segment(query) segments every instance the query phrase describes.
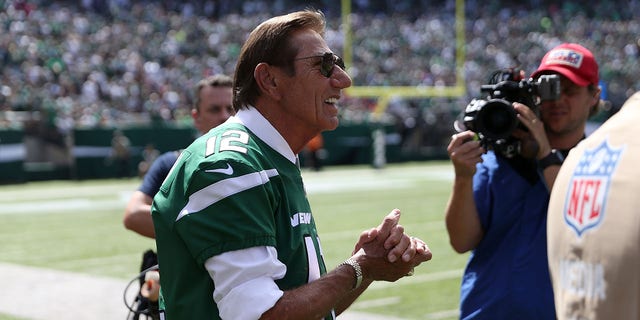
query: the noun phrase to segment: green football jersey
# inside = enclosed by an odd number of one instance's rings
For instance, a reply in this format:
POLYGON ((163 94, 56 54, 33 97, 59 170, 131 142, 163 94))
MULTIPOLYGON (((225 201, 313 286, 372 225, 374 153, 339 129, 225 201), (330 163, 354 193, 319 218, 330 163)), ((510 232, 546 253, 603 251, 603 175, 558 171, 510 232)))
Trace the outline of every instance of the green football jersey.
MULTIPOLYGON (((275 150, 241 123, 228 122, 215 128, 195 141, 183 151, 153 201, 152 213, 156 234, 156 238, 166 319, 219 319, 218 307, 212 297, 214 286, 213 282, 204 266, 205 260, 222 253, 259 246, 271 246, 276 248, 279 260, 288 268, 284 277, 275 281, 281 290, 288 290, 317 279, 326 272, 316 227, 306 195, 299 167, 285 156, 275 150)), ((334 319, 333 312, 325 319, 334 319)))

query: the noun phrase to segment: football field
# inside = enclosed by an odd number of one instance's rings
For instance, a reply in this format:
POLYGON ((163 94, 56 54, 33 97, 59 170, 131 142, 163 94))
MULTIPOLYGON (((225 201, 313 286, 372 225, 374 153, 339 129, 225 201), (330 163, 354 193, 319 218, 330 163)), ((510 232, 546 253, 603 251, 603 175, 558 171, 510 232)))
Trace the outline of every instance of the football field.
MULTIPOLYGON (((122 297, 124 286, 138 273, 142 252, 155 246, 154 241, 124 229, 121 220, 128 196, 138 187, 140 180, 133 178, 117 180, 52 181, 0 186, 0 281, 7 282, 0 286, 0 319, 78 319, 81 313, 95 319, 124 319, 126 309, 122 297), (84 300, 102 300, 102 304, 111 303, 121 309, 109 316, 100 310, 87 310, 92 304, 84 300), (50 306, 55 315, 41 316, 50 306)), ((327 265, 330 269, 348 257, 360 232, 377 225, 392 208, 399 208, 402 212, 401 222, 407 232, 426 241, 433 253, 433 259, 417 268, 414 276, 404 278, 395 283, 374 283, 349 310, 350 316, 357 315, 364 320, 367 314, 389 319, 457 319, 460 279, 467 257, 454 252, 449 245, 444 222, 444 210, 453 180, 453 169, 448 161, 425 162, 389 165, 383 169, 374 169, 369 166, 328 167, 319 172, 303 171, 306 187, 320 235, 327 265)))

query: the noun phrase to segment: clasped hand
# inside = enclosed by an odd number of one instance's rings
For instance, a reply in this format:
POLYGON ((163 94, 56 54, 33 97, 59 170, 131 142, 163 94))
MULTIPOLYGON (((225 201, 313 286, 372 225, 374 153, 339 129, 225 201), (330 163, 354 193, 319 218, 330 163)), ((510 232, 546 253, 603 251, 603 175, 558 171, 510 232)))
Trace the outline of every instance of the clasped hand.
POLYGON ((394 209, 386 216, 378 227, 362 232, 353 252, 353 258, 361 265, 364 279, 391 281, 395 281, 402 277, 413 274, 413 269, 424 261, 428 261, 432 258, 432 254, 425 242, 420 239, 415 237, 411 237, 404 233, 404 228, 399 224, 400 214, 400 209, 394 209))

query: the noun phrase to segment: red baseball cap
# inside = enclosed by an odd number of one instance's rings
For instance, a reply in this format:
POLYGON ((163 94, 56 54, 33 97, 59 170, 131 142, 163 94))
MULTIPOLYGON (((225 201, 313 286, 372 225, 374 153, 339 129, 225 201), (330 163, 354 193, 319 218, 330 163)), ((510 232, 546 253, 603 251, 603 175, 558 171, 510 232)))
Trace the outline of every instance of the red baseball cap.
POLYGON ((533 79, 550 71, 556 72, 566 77, 579 86, 586 86, 590 84, 598 85, 598 65, 592 53, 587 49, 579 44, 571 43, 563 43, 546 53, 542 60, 540 65, 536 71, 532 74, 533 79))

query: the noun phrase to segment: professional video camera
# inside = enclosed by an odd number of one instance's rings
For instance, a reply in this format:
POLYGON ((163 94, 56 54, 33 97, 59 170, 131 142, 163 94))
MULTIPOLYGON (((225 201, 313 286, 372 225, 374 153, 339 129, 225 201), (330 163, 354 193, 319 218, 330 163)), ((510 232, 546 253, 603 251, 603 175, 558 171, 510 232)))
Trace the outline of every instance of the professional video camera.
POLYGON ((513 131, 518 128, 528 131, 526 127, 519 122, 516 110, 512 107, 512 102, 518 102, 526 105, 539 116, 538 107, 541 101, 557 100, 560 95, 560 78, 556 75, 543 75, 536 79, 524 79, 524 72, 517 69, 505 69, 494 72, 488 84, 481 86, 481 93, 489 94, 486 99, 480 98, 473 99, 465 108, 462 124, 463 128, 457 122, 456 129, 460 131, 469 130, 476 132, 483 146, 487 149, 492 149, 506 157, 511 158, 520 152, 520 141, 512 136, 513 131))

